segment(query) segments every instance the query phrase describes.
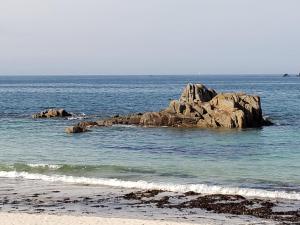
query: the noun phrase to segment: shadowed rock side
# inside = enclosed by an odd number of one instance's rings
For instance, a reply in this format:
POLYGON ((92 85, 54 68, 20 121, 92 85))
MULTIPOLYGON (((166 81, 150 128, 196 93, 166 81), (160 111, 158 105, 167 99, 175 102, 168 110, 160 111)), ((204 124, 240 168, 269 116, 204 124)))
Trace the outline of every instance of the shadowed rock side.
POLYGON ((64 109, 56 109, 52 108, 54 109, 49 109, 32 115, 32 118, 45 118, 62 117, 68 117, 73 115, 69 113, 64 109))
MULTIPOLYGON (((150 112, 135 114, 124 116, 117 116, 107 119, 94 122, 84 122, 89 126, 110 126, 116 124, 121 124, 160 127, 158 126, 178 127, 185 127, 216 128, 220 127, 227 128, 238 128, 259 127, 265 125, 271 125, 271 122, 263 119, 260 98, 259 96, 254 96, 243 93, 218 93, 214 90, 208 88, 201 84, 188 84, 183 91, 179 100, 172 100, 169 105, 169 107, 159 112, 150 112)), ((79 123, 74 127, 83 127, 84 125, 79 123)))

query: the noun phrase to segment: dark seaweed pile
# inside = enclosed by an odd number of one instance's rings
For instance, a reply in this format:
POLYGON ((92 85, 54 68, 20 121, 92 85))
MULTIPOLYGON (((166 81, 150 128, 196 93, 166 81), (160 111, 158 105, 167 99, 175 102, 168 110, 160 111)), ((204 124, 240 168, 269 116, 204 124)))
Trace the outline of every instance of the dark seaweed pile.
POLYGON ((254 199, 248 199, 242 196, 238 195, 220 195, 222 194, 206 195, 202 196, 194 192, 187 192, 183 195, 173 196, 163 196, 160 198, 152 198, 162 192, 158 190, 151 190, 149 191, 144 191, 132 192, 125 195, 124 194, 124 198, 128 200, 137 200, 136 204, 153 204, 160 208, 175 208, 179 210, 186 209, 191 209, 198 208, 217 213, 221 213, 237 215, 245 215, 259 217, 257 218, 271 219, 273 220, 291 224, 300 224, 300 210, 286 211, 277 211, 272 209, 278 204, 270 200, 254 199), (171 203, 169 198, 173 198, 173 202, 175 197, 177 200, 185 198, 185 200, 181 201, 177 201, 178 203, 171 203), (188 200, 186 200, 186 197, 190 197, 193 197, 188 200))

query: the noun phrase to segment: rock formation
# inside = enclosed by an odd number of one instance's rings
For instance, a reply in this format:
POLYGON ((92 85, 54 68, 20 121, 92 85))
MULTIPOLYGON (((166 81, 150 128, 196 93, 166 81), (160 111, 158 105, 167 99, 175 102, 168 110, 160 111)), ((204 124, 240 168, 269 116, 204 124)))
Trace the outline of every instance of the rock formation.
MULTIPOLYGON (((179 100, 172 100, 167 108, 159 112, 150 112, 135 114, 124 116, 118 116, 111 118, 94 122, 88 122, 92 126, 110 126, 116 124, 127 124, 143 126, 148 126, 189 127, 212 128, 224 127, 222 128, 236 128, 259 127, 265 125, 270 125, 271 121, 266 121, 262 116, 262 112, 260 98, 259 96, 254 96, 243 93, 221 93, 217 94, 215 90, 208 88, 201 84, 188 84, 183 91, 179 100)), ((83 126, 79 124, 76 126, 83 126)))
POLYGON ((32 115, 32 118, 45 118, 62 117, 68 117, 73 115, 69 113, 64 109, 56 109, 52 108, 54 109, 49 109, 32 115))

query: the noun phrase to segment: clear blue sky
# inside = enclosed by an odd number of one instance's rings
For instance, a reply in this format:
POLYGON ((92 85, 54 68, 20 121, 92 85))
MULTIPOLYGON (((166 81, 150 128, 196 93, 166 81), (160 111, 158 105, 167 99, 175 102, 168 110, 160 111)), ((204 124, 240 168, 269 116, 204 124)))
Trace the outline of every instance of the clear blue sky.
POLYGON ((0 12, 0 75, 19 74, 180 74, 275 73, 300 73, 300 0, 120 0, 8 0, 1 1, 0 12))

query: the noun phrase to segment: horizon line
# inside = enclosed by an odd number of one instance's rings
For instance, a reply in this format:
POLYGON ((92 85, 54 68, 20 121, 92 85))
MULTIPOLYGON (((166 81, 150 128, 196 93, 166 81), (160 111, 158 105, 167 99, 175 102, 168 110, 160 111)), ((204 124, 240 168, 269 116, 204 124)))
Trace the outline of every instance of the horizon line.
POLYGON ((188 73, 186 74, 0 74, 1 77, 10 76, 35 76, 39 77, 42 76, 213 76, 220 75, 218 76, 229 75, 235 76, 256 75, 254 76, 263 75, 268 75, 266 76, 275 75, 282 75, 286 74, 291 75, 300 75, 296 73, 197 73, 188 73))

